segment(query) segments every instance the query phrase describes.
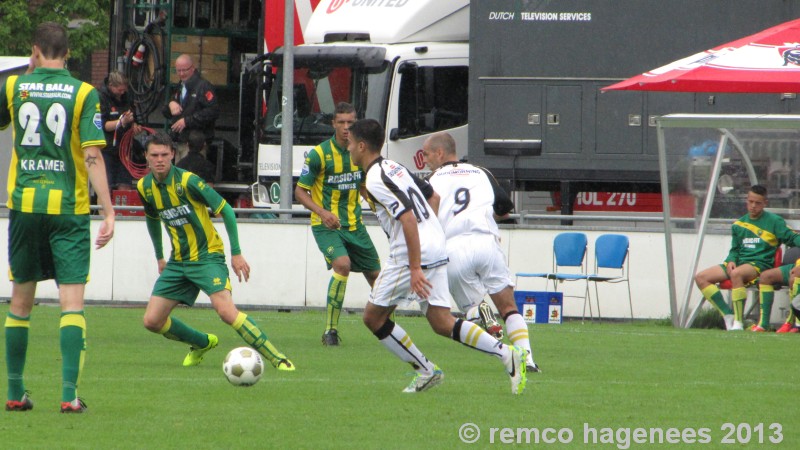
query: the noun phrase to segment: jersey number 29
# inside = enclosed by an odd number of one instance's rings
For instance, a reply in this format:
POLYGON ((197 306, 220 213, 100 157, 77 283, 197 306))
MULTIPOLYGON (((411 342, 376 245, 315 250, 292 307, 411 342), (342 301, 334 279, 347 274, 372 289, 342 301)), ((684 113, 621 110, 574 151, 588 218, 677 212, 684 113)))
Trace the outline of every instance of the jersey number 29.
MULTIPOLYGON (((24 131, 22 138, 21 145, 28 146, 41 146, 41 136, 39 132, 39 124, 41 120, 41 114, 38 107, 33 102, 24 102, 19 109, 19 122, 24 131)), ((64 106, 58 103, 53 103, 49 108, 46 114, 44 123, 54 136, 54 142, 56 146, 61 146, 67 122, 67 114, 64 106)))

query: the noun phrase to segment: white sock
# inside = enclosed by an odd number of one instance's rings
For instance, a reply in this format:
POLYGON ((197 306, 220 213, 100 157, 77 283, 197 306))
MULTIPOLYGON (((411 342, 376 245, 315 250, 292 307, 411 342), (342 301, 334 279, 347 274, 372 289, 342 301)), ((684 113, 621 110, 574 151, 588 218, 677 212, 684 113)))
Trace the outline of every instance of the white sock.
POLYGON ((519 347, 528 352, 527 357, 527 364, 534 364, 534 362, 531 345, 529 339, 529 333, 527 325, 522 316, 518 313, 512 313, 506 318, 505 323, 507 335, 512 344, 519 347))
POLYGON ((383 339, 379 340, 385 347, 403 361, 409 363, 418 372, 423 375, 431 375, 434 370, 434 364, 430 362, 420 350, 415 346, 410 337, 401 326, 395 323, 390 335, 383 339))
POLYGON ((456 323, 456 329, 459 323, 461 324, 458 336, 454 336, 456 340, 467 346, 497 357, 505 363, 511 354, 509 347, 505 345, 487 333, 479 326, 469 321, 459 319, 456 323))

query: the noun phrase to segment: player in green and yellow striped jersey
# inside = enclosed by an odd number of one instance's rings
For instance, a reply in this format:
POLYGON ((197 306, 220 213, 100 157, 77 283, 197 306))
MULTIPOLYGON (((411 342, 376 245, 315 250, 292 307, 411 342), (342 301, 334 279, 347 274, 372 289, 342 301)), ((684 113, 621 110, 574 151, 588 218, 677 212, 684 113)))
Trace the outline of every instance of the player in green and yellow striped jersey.
POLYGON ((72 77, 64 67, 68 49, 67 30, 57 23, 45 22, 36 28, 28 74, 9 77, 0 89, 0 130, 12 125, 13 145, 8 179, 9 201, 9 274, 13 284, 11 303, 5 323, 6 357, 8 372, 8 411, 25 411, 34 408, 23 381, 31 313, 38 281, 54 279, 58 286, 62 314, 60 322, 60 343, 62 359, 62 392, 61 413, 82 413, 86 406, 76 394, 85 355, 86 322, 83 311, 85 285, 88 280, 91 245, 89 207, 89 181, 94 188, 105 217, 96 240, 96 248, 104 247, 114 235, 114 217, 101 150, 106 145, 100 119, 99 96, 93 87, 72 77))
POLYGON ((735 331, 743 329, 743 310, 746 297, 746 286, 754 282, 762 272, 774 266, 775 253, 780 245, 800 246, 800 235, 787 226, 783 218, 764 209, 767 205, 767 190, 763 186, 755 185, 749 189, 746 200, 748 212, 732 225, 732 242, 730 251, 724 262, 701 271, 695 277, 695 282, 702 293, 723 315, 727 330, 735 331), (726 304, 716 284, 727 279, 731 279, 733 310, 726 304))
POLYGON ((349 133, 348 128, 356 121, 356 111, 352 105, 342 102, 336 105, 333 121, 334 136, 308 152, 295 192, 296 199, 312 212, 311 217, 312 232, 319 248, 325 259, 328 269, 333 269, 327 292, 327 310, 325 331, 322 337, 322 345, 331 346, 339 345, 338 322, 344 299, 347 282, 350 272, 362 272, 371 287, 380 272, 380 261, 374 246, 362 222, 360 198, 364 185, 363 171, 351 161, 347 146, 349 133))
POLYGON ((238 309, 232 301, 231 285, 222 242, 210 218, 208 207, 216 215, 222 215, 231 246, 231 265, 240 282, 248 281, 250 268, 239 247, 237 226, 234 212, 221 196, 196 175, 172 165, 174 150, 172 141, 164 132, 158 132, 147 142, 145 155, 151 172, 138 182, 137 189, 144 206, 147 227, 154 246, 160 275, 155 284, 144 315, 144 326, 150 331, 190 345, 190 350, 183 363, 184 367, 200 364, 205 353, 218 345, 218 336, 199 332, 170 314, 181 303, 192 307, 201 289, 208 295, 214 308, 222 320, 233 327, 246 343, 255 349, 279 370, 293 371, 296 367, 272 345, 267 336, 252 319, 238 309), (161 227, 162 222, 173 246, 169 261, 165 261, 163 253, 161 227))

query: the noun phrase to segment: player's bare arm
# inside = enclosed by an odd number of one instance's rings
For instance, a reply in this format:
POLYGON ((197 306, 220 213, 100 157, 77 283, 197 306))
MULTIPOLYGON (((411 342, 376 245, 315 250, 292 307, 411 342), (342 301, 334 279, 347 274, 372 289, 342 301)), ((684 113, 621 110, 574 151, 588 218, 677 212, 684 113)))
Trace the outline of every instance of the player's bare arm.
POLYGON ((96 146, 84 147, 84 160, 89 179, 97 195, 97 202, 101 207, 104 217, 103 224, 101 224, 95 244, 98 249, 104 247, 113 238, 115 221, 115 215, 111 201, 104 161, 100 147, 96 146))
POLYGON ((429 290, 432 286, 423 273, 421 266, 421 250, 419 236, 416 219, 412 211, 408 210, 398 218, 401 223, 408 251, 409 268, 411 277, 411 290, 423 299, 429 298, 429 290))
POLYGON ((438 216, 438 212, 440 201, 440 197, 435 191, 431 197, 427 199, 427 201, 433 210, 434 214, 438 216))

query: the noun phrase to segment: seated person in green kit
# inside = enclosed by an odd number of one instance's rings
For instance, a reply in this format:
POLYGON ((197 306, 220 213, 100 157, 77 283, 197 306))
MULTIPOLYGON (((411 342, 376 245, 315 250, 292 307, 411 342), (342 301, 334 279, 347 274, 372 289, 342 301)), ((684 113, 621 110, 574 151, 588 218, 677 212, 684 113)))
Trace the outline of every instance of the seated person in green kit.
MULTIPOLYGON (((774 299, 774 294, 775 286, 785 286, 790 288, 789 299, 793 298, 797 293, 797 289, 795 276, 792 272, 800 261, 800 248, 794 247, 787 251, 784 255, 783 262, 781 266, 764 271, 759 278, 759 290, 760 312, 759 322, 750 327, 750 331, 757 332, 764 332, 769 331, 771 313, 774 299)), ((794 324, 794 319, 790 311, 790 319, 777 331, 782 332, 790 332, 794 324)))
POLYGON ((754 282, 762 272, 772 268, 774 264, 775 253, 780 245, 800 246, 800 235, 787 226, 782 217, 764 210, 767 205, 767 190, 763 186, 755 185, 748 191, 746 202, 748 213, 737 220, 732 226, 732 243, 730 251, 724 262, 701 271, 695 277, 696 284, 706 299, 714 305, 724 317, 727 331, 743 330, 743 310, 746 297, 746 287, 754 282), (717 284, 730 278, 732 285, 733 310, 725 302, 717 284))

